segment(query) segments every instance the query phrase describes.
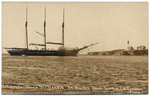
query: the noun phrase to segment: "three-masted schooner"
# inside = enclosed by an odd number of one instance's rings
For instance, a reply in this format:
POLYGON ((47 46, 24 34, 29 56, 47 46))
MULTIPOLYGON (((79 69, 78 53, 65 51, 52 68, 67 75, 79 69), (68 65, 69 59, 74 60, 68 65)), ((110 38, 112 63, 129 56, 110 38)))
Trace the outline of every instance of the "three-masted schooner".
POLYGON ((62 43, 48 42, 46 40, 46 6, 45 8, 45 12, 44 27, 44 34, 40 34, 44 36, 44 44, 37 44, 33 43, 29 44, 29 45, 44 46, 44 50, 32 50, 28 48, 28 35, 27 24, 28 24, 27 21, 27 7, 26 10, 26 21, 25 25, 26 31, 26 44, 27 48, 6 48, 8 49, 8 53, 11 55, 18 55, 33 56, 77 56, 78 52, 81 50, 88 48, 90 46, 92 46, 98 43, 91 44, 87 46, 85 46, 81 48, 76 48, 78 47, 71 49, 66 49, 64 46, 64 31, 65 23, 64 25, 65 14, 65 10, 63 7, 63 16, 62 31, 62 43), (51 50, 47 49, 47 45, 46 47, 47 44, 54 44, 61 45, 61 47, 60 47, 56 50, 51 50))

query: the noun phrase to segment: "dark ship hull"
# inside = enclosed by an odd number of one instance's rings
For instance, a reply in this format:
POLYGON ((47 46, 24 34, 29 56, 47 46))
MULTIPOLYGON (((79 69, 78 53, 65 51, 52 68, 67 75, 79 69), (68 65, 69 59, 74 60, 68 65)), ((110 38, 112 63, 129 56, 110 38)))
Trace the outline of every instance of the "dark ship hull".
POLYGON ((86 46, 85 46, 81 48, 65 49, 67 48, 61 47, 57 50, 31 50, 24 48, 9 48, 12 50, 8 50, 8 53, 11 55, 19 56, 23 55, 28 56, 77 56, 80 50, 86 49, 87 48, 96 44, 99 44, 97 43, 93 44, 90 45, 86 46))
POLYGON ((23 55, 30 56, 77 56, 77 55, 79 51, 80 50, 64 50, 58 51, 60 50, 46 50, 48 51, 42 50, 27 50, 23 52, 23 55))
POLYGON ((28 49, 25 48, 4 48, 8 50, 6 51, 12 56, 22 56, 24 51, 28 49))
POLYGON ((23 52, 24 51, 18 50, 9 50, 8 53, 12 56, 22 56, 23 52))

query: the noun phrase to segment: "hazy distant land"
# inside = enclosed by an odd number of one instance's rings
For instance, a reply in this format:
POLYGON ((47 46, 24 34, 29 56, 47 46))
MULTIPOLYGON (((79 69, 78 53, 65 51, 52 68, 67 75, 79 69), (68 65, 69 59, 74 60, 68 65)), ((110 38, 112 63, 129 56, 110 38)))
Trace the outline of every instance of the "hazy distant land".
POLYGON ((136 56, 140 55, 140 56, 144 55, 148 55, 148 49, 144 50, 130 50, 128 51, 123 49, 119 49, 117 50, 107 51, 93 52, 88 52, 88 55, 123 55, 136 56))

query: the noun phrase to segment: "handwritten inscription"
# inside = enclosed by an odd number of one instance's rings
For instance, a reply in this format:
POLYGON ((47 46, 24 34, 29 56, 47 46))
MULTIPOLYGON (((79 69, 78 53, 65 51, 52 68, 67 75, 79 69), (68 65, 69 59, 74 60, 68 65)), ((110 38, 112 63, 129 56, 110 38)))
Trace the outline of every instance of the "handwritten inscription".
POLYGON ((132 88, 128 86, 124 87, 113 87, 99 86, 69 86, 55 85, 37 85, 39 86, 31 85, 18 85, 20 86, 14 85, 16 86, 10 85, 2 85, 2 88, 6 88, 17 89, 27 88, 28 89, 37 88, 49 90, 78 90, 93 91, 105 91, 103 90, 110 91, 119 91, 117 92, 123 91, 127 91, 124 93, 133 94, 141 94, 141 91, 144 89, 136 88, 132 88))

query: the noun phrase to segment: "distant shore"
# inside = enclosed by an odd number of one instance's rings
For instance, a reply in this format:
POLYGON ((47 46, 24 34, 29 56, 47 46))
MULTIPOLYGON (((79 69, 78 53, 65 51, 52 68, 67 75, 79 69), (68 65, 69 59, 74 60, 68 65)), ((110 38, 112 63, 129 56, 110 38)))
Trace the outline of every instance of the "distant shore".
POLYGON ((111 56, 112 55, 124 55, 137 56, 143 56, 148 55, 148 49, 144 50, 130 50, 128 51, 123 49, 119 49, 117 50, 107 51, 93 52, 89 52, 88 55, 97 55, 95 56, 107 55, 111 56))

